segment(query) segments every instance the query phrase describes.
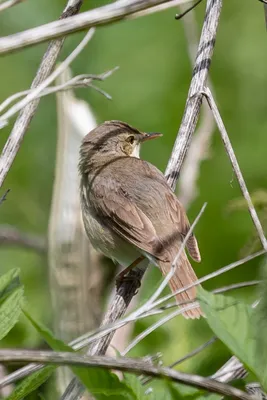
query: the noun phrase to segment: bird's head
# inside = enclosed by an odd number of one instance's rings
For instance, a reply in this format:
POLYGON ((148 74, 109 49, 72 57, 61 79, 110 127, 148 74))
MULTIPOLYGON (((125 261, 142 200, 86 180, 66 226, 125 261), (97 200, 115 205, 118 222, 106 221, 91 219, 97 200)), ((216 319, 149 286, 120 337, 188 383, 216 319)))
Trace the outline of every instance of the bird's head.
POLYGON ((80 167, 85 172, 86 165, 89 166, 93 162, 95 166, 101 165, 103 161, 111 160, 120 157, 135 157, 139 158, 140 146, 143 142, 163 135, 159 133, 145 133, 138 130, 123 122, 114 120, 112 121, 107 121, 95 128, 85 136, 81 145, 80 154, 81 158, 80 167))

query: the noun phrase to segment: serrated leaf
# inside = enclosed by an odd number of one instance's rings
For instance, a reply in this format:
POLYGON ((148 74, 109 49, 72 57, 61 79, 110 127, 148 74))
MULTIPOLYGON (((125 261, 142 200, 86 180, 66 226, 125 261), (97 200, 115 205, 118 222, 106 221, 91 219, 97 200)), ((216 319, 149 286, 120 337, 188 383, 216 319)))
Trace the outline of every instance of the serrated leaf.
MULTIPOLYGON (((117 376, 109 371, 102 368, 97 368, 93 367, 91 368, 71 367, 72 370, 88 390, 98 400, 106 400, 107 398, 110 400, 121 400, 125 399, 132 400, 137 400, 137 398, 133 391, 125 383, 120 381, 117 376)), ((54 351, 69 351, 73 352, 73 349, 60 340, 55 337, 51 331, 42 324, 38 322, 24 310, 25 315, 36 329, 50 346, 54 351)))
POLYGON ((6 274, 0 277, 0 340, 7 335, 17 322, 20 316, 24 300, 24 291, 23 287, 20 283, 19 278, 19 269, 13 269, 6 274))
POLYGON ((259 367, 255 359, 255 338, 251 328, 251 324, 253 312, 252 308, 244 303, 242 303, 231 297, 220 295, 215 295, 208 292, 202 288, 198 288, 197 295, 201 308, 205 314, 210 327, 216 335, 230 350, 236 356, 254 373, 259 377, 259 367))

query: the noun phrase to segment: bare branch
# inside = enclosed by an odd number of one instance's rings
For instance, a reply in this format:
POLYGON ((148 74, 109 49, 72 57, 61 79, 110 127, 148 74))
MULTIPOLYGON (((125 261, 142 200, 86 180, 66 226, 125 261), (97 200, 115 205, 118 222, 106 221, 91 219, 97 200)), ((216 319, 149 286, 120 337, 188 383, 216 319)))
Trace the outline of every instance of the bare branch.
MULTIPOLYGON (((13 389, 12 385, 8 385, 0 389, 0 399, 2 395, 4 398, 10 395, 13 389)), ((1 364, 0 365, 0 379, 3 379, 7 374, 6 368, 1 364)))
POLYGON ((25 107, 34 100, 40 96, 41 92, 49 86, 74 60, 86 46, 91 39, 95 31, 92 27, 80 43, 68 57, 52 72, 50 76, 49 76, 36 88, 30 91, 30 93, 23 99, 14 105, 5 113, 0 117, 0 128, 6 126, 9 118, 13 116, 23 108, 25 107))
POLYGON ((192 234, 193 231, 195 227, 202 215, 206 207, 207 203, 205 203, 202 207, 199 213, 190 227, 176 256, 172 263, 171 268, 169 272, 163 280, 162 282, 152 295, 138 310, 139 314, 142 314, 146 312, 155 301, 156 301, 163 291, 168 284, 173 275, 174 275, 178 260, 185 248, 187 241, 192 234))
POLYGON ((4 245, 15 246, 19 246, 23 247, 42 253, 46 253, 47 249, 46 241, 43 237, 36 235, 26 233, 21 231, 15 227, 8 225, 0 225, 0 246, 4 245))
POLYGON ((198 49, 192 78, 189 90, 185 109, 181 125, 177 137, 172 154, 169 160, 167 168, 167 178, 171 187, 174 188, 178 177, 193 134, 194 133, 199 116, 202 100, 202 96, 196 96, 192 97, 194 94, 200 92, 204 86, 206 82, 213 52, 218 24, 222 5, 222 0, 207 0, 206 13, 198 49))
MULTIPOLYGON (((35 99, 24 108, 19 115, 15 123, 11 133, 0 157, 0 188, 12 164, 19 149, 25 134, 36 111, 39 103, 39 99, 35 99)), ((33 89, 37 88, 51 73, 64 42, 64 38, 53 41, 50 43, 44 55, 34 80, 33 81, 31 87, 33 89)), ((67 6, 60 17, 60 22, 72 15, 77 14, 82 4, 82 0, 68 0, 67 6)))
POLYGON ((211 392, 233 397, 234 398, 244 400, 253 400, 254 398, 246 393, 238 389, 212 379, 196 375, 183 373, 166 367, 158 367, 154 366, 149 363, 139 359, 121 358, 112 358, 104 356, 82 356, 67 352, 40 351, 18 350, 0 350, 0 362, 32 362, 62 365, 90 367, 100 367, 109 369, 113 369, 132 372, 138 374, 143 374, 155 377, 166 377, 173 381, 185 384, 211 392))
MULTIPOLYGON (((103 94, 109 99, 111 99, 111 96, 102 90, 92 85, 93 80, 100 81, 104 81, 108 77, 112 75, 119 67, 116 67, 104 73, 99 75, 85 74, 78 75, 70 79, 66 83, 43 89, 40 94, 35 96, 35 99, 62 91, 73 90, 71 89, 92 87, 94 89, 99 91, 103 94)), ((33 92, 30 88, 29 90, 22 91, 14 94, 9 97, 0 104, 0 113, 5 109, 12 103, 19 98, 27 95, 33 92)))
MULTIPOLYGON (((155 308, 153 311, 147 312, 143 315, 139 315, 138 310, 132 313, 128 316, 123 319, 102 327, 91 333, 85 334, 69 343, 69 345, 75 350, 79 350, 87 346, 91 343, 99 339, 113 331, 115 331, 126 324, 141 318, 145 318, 153 315, 161 313, 169 308, 173 307, 173 306, 177 307, 177 303, 173 304, 169 304, 158 309, 155 308)), ((34 364, 30 364, 12 373, 0 381, 0 387, 6 385, 24 377, 44 367, 39 365, 34 364)), ((264 253, 263 251, 259 253, 256 253, 248 258, 241 260, 226 267, 224 267, 225 271, 229 269, 229 267, 233 268, 243 264, 245 262, 264 253)), ((227 291, 227 287, 225 287, 220 289, 216 289, 212 292, 219 293, 227 291)), ((235 284, 237 288, 244 286, 244 283, 235 284)), ((185 302, 180 305, 185 305, 192 304, 192 302, 185 302)), ((234 289, 234 285, 230 285, 229 291, 230 290, 234 289)), ((255 280, 254 284, 258 283, 255 280)))
POLYGON ((20 3, 25 0, 8 0, 0 4, 0 12, 1 12, 16 5, 20 3))
POLYGON ((230 140, 223 122, 218 109, 211 92, 207 87, 202 92, 205 96, 212 111, 217 124, 219 130, 227 153, 229 157, 235 174, 241 190, 244 197, 247 203, 248 207, 251 217, 259 236, 261 242, 264 249, 267 251, 267 242, 262 226, 255 209, 253 204, 244 179, 233 149, 230 140))
POLYGON ((119 2, 117 2, 101 7, 82 13, 78 16, 72 17, 66 21, 65 20, 55 21, 41 26, 8 36, 0 39, 0 54, 4 54, 39 43, 56 38, 93 27, 106 25, 111 23, 131 17, 138 17, 149 13, 138 13, 148 9, 156 11, 162 11, 155 6, 170 2, 170 6, 173 7, 186 2, 190 0, 180 0, 180 2, 167 0, 129 0, 126 4, 119 2))
MULTIPOLYGON (((186 209, 194 201, 198 194, 197 181, 199 176, 201 163, 209 157, 209 148, 211 139, 215 126, 215 122, 211 111, 207 103, 205 101, 202 107, 199 125, 193 137, 178 180, 178 187, 179 199, 186 209)), ((194 9, 187 16, 182 19, 182 22, 184 29, 187 42, 187 47, 191 63, 193 69, 195 59, 197 52, 198 37, 197 22, 195 16, 194 9)), ((212 87, 210 78, 208 76, 207 80, 209 87, 212 87)), ((183 13, 187 8, 184 6, 179 7, 183 13)))
POLYGON ((208 347, 214 343, 218 340, 217 337, 214 336, 206 342, 189 353, 183 357, 179 359, 170 365, 169 367, 172 368, 184 362, 198 354, 208 347))
POLYGON ((7 189, 4 194, 0 197, 0 206, 6 199, 7 195, 10 191, 10 189, 7 189))

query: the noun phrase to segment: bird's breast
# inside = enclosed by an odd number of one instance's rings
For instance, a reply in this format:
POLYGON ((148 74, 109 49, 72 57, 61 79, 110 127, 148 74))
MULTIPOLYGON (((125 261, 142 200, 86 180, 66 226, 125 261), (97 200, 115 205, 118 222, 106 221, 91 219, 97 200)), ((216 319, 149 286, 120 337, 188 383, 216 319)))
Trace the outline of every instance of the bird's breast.
POLYGON ((107 257, 117 261, 119 263, 125 267, 131 264, 134 260, 140 256, 140 252, 136 247, 129 243, 119 236, 110 228, 104 224, 104 223, 95 212, 86 202, 82 201, 82 215, 85 229, 88 237, 90 241, 94 248, 102 253, 107 257))

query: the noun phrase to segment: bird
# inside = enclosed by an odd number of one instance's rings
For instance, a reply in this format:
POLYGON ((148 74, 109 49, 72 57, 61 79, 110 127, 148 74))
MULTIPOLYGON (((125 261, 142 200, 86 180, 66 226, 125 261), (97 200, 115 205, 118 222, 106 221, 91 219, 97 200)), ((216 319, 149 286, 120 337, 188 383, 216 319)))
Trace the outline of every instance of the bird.
MULTIPOLYGON (((93 247, 109 258, 123 266, 127 270, 135 265, 135 260, 144 258, 159 268, 164 276, 168 274, 186 235, 191 227, 183 206, 169 186, 163 173, 152 164, 140 158, 140 145, 147 141, 163 135, 159 133, 149 133, 143 132, 122 121, 112 120, 103 123, 92 130, 83 138, 80 148, 79 170, 80 176, 80 193, 82 216, 86 233, 93 247)), ((183 249, 177 262, 174 274, 168 283, 173 293, 180 289, 192 284, 196 281, 197 277, 189 261, 186 253, 183 249)), ((196 238, 192 232, 186 243, 187 250, 193 260, 200 262, 201 258, 196 238)), ((177 303, 192 301, 196 296, 196 287, 192 287, 176 295, 177 303)), ((203 314, 199 306, 192 309, 183 311, 183 316, 191 319, 198 318, 203 314)))

